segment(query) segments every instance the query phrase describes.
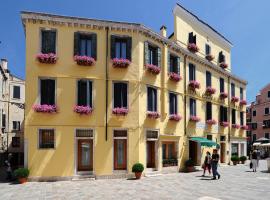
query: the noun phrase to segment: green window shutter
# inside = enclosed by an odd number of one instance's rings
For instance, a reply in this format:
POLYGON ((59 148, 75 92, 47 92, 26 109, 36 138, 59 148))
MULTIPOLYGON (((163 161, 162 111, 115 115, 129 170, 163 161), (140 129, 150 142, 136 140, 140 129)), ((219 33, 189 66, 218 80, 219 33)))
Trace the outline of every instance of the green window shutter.
POLYGON ((168 67, 167 65, 168 69, 167 67, 168 70, 168 73, 172 72, 171 71, 170 58, 170 52, 168 50, 167 55, 168 53, 167 57, 168 61, 167 63, 168 67))
POLYGON ((132 58, 132 54, 131 56, 132 48, 132 38, 131 37, 127 37, 127 50, 125 51, 127 51, 126 55, 128 60, 130 60, 131 62, 132 58))
POLYGON ((96 35, 95 33, 91 35, 92 40, 92 44, 91 48, 92 56, 96 61, 97 59, 97 33, 96 35))
POLYGON ((115 44, 116 36, 112 35, 111 36, 111 59, 115 58, 116 57, 115 52, 115 44))
POLYGON ((144 42, 144 64, 146 64, 144 65, 149 64, 149 46, 148 42, 144 42))
POLYGON ((158 67, 161 67, 161 49, 159 48, 157 48, 157 63, 158 67))
POLYGON ((180 76, 180 57, 177 57, 177 72, 180 76))
POLYGON ((78 32, 74 32, 74 55, 79 55, 79 33, 78 32))

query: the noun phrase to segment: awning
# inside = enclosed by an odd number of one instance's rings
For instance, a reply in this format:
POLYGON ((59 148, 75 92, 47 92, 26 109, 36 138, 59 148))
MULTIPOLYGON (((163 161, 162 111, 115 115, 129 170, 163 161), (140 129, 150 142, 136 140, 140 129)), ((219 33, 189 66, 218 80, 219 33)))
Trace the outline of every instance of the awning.
POLYGON ((265 144, 261 144, 261 146, 269 146, 270 148, 270 143, 263 143, 265 144))
POLYGON ((258 142, 256 142, 252 144, 254 145, 252 146, 260 146, 262 144, 258 142))
POLYGON ((219 144, 218 144, 215 142, 211 140, 206 139, 208 138, 200 137, 191 137, 190 140, 196 142, 200 143, 202 147, 203 146, 210 147, 217 146, 215 147, 219 148, 219 144))

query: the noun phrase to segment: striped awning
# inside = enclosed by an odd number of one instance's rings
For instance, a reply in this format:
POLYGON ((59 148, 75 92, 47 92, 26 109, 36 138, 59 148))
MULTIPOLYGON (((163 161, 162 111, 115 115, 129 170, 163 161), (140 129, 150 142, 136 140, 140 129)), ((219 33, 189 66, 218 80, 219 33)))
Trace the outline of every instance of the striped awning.
POLYGON ((215 142, 211 140, 206 139, 208 138, 200 137, 191 137, 190 140, 196 142, 200 143, 202 147, 203 146, 210 147, 214 147, 214 146, 218 148, 219 148, 219 144, 218 144, 215 142))

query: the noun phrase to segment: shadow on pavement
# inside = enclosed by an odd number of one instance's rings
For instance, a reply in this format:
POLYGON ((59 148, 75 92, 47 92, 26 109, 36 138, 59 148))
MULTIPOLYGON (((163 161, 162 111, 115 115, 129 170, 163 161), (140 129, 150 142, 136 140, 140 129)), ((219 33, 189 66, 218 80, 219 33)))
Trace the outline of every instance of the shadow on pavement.
POLYGON ((266 173, 270 173, 270 171, 266 170, 261 171, 259 172, 266 173))

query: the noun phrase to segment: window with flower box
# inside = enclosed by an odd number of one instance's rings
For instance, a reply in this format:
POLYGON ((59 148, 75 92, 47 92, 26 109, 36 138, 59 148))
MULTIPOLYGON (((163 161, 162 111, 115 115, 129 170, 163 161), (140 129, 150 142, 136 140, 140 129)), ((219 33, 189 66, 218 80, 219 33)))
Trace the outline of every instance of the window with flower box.
POLYGON ((74 35, 74 55, 81 56, 86 56, 94 58, 96 61, 97 57, 97 35, 94 33, 89 33, 75 32, 74 35))
POLYGON ((244 124, 244 112, 240 112, 240 125, 243 126, 244 124))
POLYGON ((194 64, 190 63, 189 66, 189 81, 196 80, 196 66, 194 64))
POLYGON ((113 92, 114 108, 127 108, 128 106, 128 84, 123 82, 117 82, 113 83, 113 92))
POLYGON ((236 110, 234 109, 232 109, 232 124, 236 124, 236 110))
POLYGON ((93 95, 92 94, 92 82, 93 81, 89 80, 82 79, 77 81, 77 105, 80 106, 88 106, 92 108, 93 95))
POLYGON ((40 129, 38 135, 39 133, 39 148, 42 149, 48 149, 55 148, 55 136, 54 129, 40 129))
POLYGON ((40 104, 43 105, 55 105, 55 95, 56 97, 55 90, 55 80, 53 79, 41 79, 40 82, 40 104))
POLYGON ((132 38, 127 36, 120 36, 112 35, 111 38, 111 59, 117 58, 120 59, 128 59, 130 62, 131 60, 132 42, 132 38))
POLYGON ((147 111, 157 112, 157 89, 152 87, 147 87, 147 111))
POLYGON ((206 120, 211 120, 212 118, 212 103, 211 102, 207 102, 206 105, 206 120))
POLYGON ((189 105, 190 109, 190 116, 196 116, 196 100, 191 98, 190 99, 190 107, 189 105))
POLYGON ((223 93, 225 90, 225 88, 224 85, 225 87, 224 83, 224 79, 222 78, 220 78, 220 93, 223 93))
POLYGON ((231 83, 231 97, 235 97, 235 84, 233 83, 231 83))
POLYGON ((41 53, 46 54, 52 53, 55 54, 56 52, 56 30, 41 30, 41 53))
POLYGON ((173 115, 178 113, 177 97, 177 94, 170 92, 169 95, 169 111, 170 115, 173 115))
POLYGON ((218 59, 219 63, 225 63, 226 61, 226 60, 225 56, 222 51, 218 53, 220 54, 219 55, 218 59))
POLYGON ((194 43, 192 44, 196 44, 196 35, 192 32, 189 33, 188 43, 190 44, 194 43))
POLYGON ((208 71, 206 71, 206 87, 212 87, 212 78, 210 77, 212 77, 210 72, 208 71))
POLYGON ((145 55, 145 57, 144 55, 145 61, 145 65, 153 65, 159 67, 161 66, 161 50, 158 46, 148 43, 150 42, 145 42, 144 44, 145 50, 144 48, 145 52, 144 51, 145 55))
POLYGON ((244 98, 243 89, 244 88, 240 87, 240 100, 243 100, 244 98))
POLYGON ((180 75, 180 57, 174 55, 168 52, 168 72, 171 73, 175 73, 180 75))
POLYGON ((209 44, 205 44, 205 55, 211 55, 211 46, 209 44))
POLYGON ((223 106, 220 106, 220 122, 228 122, 227 113, 227 108, 223 106))

